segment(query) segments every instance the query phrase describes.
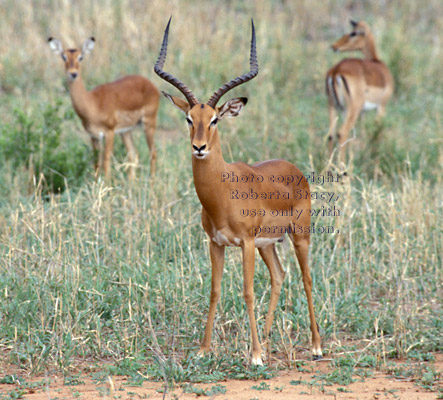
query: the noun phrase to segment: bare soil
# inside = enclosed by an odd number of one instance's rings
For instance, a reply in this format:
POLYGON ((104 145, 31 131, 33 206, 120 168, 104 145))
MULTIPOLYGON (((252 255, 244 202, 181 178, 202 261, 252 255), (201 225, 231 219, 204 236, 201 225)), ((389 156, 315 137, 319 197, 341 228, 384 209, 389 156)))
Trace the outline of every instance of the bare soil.
MULTIPOLYGON (((232 380, 222 381, 215 384, 200 384, 184 385, 165 391, 165 385, 161 382, 145 381, 142 386, 131 386, 127 377, 119 376, 108 377, 108 381, 104 383, 98 383, 88 374, 81 375, 72 385, 66 385, 63 378, 59 375, 48 375, 29 377, 24 374, 20 375, 26 382, 26 387, 21 388, 19 384, 0 384, 0 398, 22 398, 31 400, 64 399, 80 399, 84 400, 101 399, 190 399, 203 398, 236 400, 237 399, 245 400, 258 399, 262 400, 317 399, 331 398, 336 399, 395 399, 416 400, 436 399, 440 394, 425 389, 413 381, 406 378, 396 378, 383 372, 375 371, 373 376, 347 385, 308 385, 315 375, 328 373, 332 371, 330 363, 326 361, 308 363, 304 369, 311 371, 307 372, 295 370, 282 371, 274 378, 267 380, 232 380), (212 387, 212 392, 209 396, 196 394, 200 390, 209 391, 212 387), (21 392, 22 397, 14 397, 12 391, 21 392), (224 393, 217 392, 214 386, 219 386, 224 393), (191 389, 194 393, 188 393, 191 389)), ((436 354, 432 367, 442 375, 443 371, 443 354, 436 354)), ((13 372, 3 371, 0 378, 13 372)), ((397 367, 403 366, 405 362, 397 361, 397 367)), ((442 387, 442 381, 437 383, 442 387)))

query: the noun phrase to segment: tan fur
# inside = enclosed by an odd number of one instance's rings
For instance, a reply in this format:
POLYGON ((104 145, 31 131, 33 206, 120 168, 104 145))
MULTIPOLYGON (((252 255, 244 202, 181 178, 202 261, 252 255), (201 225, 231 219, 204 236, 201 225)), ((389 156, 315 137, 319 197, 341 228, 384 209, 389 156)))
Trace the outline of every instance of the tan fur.
POLYGON ((336 51, 362 51, 365 59, 351 58, 344 59, 329 70, 326 76, 326 89, 328 97, 329 123, 329 150, 331 154, 334 148, 333 139, 333 132, 337 115, 337 109, 346 109, 346 115, 343 124, 338 131, 337 137, 339 144, 340 160, 345 163, 345 147, 350 131, 355 124, 362 110, 370 106, 377 108, 377 113, 380 118, 385 112, 385 107, 394 90, 393 78, 388 68, 378 57, 376 50, 374 38, 367 24, 362 21, 358 23, 351 22, 353 29, 351 33, 345 35, 333 44, 332 48, 336 51))
POLYGON ((285 160, 270 160, 250 166, 244 163, 226 163, 223 158, 217 125, 223 118, 237 116, 247 102, 247 98, 233 98, 220 106, 216 106, 221 97, 233 88, 254 78, 258 72, 254 23, 251 19, 252 32, 250 56, 250 71, 228 82, 218 89, 206 104, 199 103, 187 86, 163 69, 166 58, 170 19, 165 30, 162 46, 154 70, 160 77, 180 90, 188 101, 163 93, 175 106, 185 113, 190 132, 194 185, 202 207, 202 224, 210 240, 210 254, 212 269, 212 279, 209 311, 204 335, 199 354, 203 354, 209 351, 216 309, 220 295, 226 245, 241 247, 243 255, 243 272, 244 280, 243 291, 249 317, 252 340, 252 364, 262 364, 262 348, 258 338, 254 308, 254 287, 255 251, 256 246, 271 275, 271 296, 265 323, 264 336, 268 339, 285 274, 277 255, 275 243, 282 240, 286 233, 290 235, 300 266, 310 315, 312 338, 312 347, 314 358, 322 357, 321 343, 312 300, 312 282, 308 262, 309 244, 310 206, 309 185, 305 178, 295 166, 285 160), (293 182, 279 183, 277 179, 272 180, 272 175, 285 175, 293 177, 293 182), (249 198, 233 195, 233 191, 250 193, 249 198), (255 211, 253 215, 242 215, 242 210, 255 211), (295 197, 297 190, 302 191, 307 196, 295 197), (294 208, 303 211, 295 217, 294 208), (275 197, 267 196, 273 192, 275 197))
MULTIPOLYGON (((299 169, 289 162, 282 160, 269 160, 250 166, 241 162, 227 164, 223 158, 217 125, 210 125, 216 115, 220 120, 223 116, 236 116, 247 101, 243 98, 232 99, 215 110, 208 105, 197 104, 190 108, 189 104, 173 96, 165 95, 187 115, 188 120, 193 122, 189 126, 191 141, 192 165, 195 188, 202 207, 202 224, 210 239, 210 252, 212 268, 212 283, 210 305, 204 338, 201 345, 200 355, 209 351, 216 308, 220 295, 225 246, 237 246, 242 248, 243 256, 244 296, 249 316, 252 339, 252 363, 262 364, 262 349, 258 337, 254 309, 254 292, 253 283, 255 264, 255 248, 258 247, 260 254, 269 270, 271 278, 271 297, 264 330, 264 339, 268 339, 285 274, 278 257, 275 247, 275 242, 282 240, 286 233, 263 233, 255 234, 255 227, 278 227, 307 228, 310 224, 310 198, 297 200, 295 196, 297 189, 309 194, 309 185, 299 169), (288 192, 291 199, 257 199, 237 200, 231 198, 231 190, 247 192, 252 188, 255 193, 288 192), (263 182, 241 183, 222 181, 223 174, 263 176, 263 182), (300 182, 288 184, 269 182, 272 175, 287 175, 301 178, 300 182), (290 210, 291 208, 304 210, 299 219, 289 216, 271 216, 271 210, 290 210), (260 209, 265 211, 265 216, 246 217, 241 216, 241 209, 254 210, 260 209), (198 156, 206 152, 204 159, 198 156)), ((312 298, 312 282, 308 262, 310 234, 306 232, 301 234, 290 232, 289 235, 294 247, 300 265, 304 287, 306 293, 311 324, 313 353, 316 358, 321 356, 321 342, 315 316, 312 298)))
POLYGON ((145 136, 149 147, 151 155, 150 165, 151 169, 151 174, 155 174, 156 153, 154 137, 159 100, 159 93, 155 86, 146 78, 136 75, 130 75, 113 82, 100 85, 91 91, 87 91, 82 80, 80 62, 84 56, 85 44, 82 50, 74 49, 63 50, 59 42, 55 39, 49 38, 51 48, 63 58, 68 79, 70 94, 74 109, 80 118, 85 129, 91 136, 92 144, 96 152, 95 167, 97 174, 101 165, 107 178, 110 174, 110 166, 115 133, 121 133, 123 141, 128 151, 129 169, 129 177, 133 178, 135 174, 134 169, 138 161, 138 157, 130 131, 141 121, 144 125, 145 136), (103 152, 99 142, 103 136, 105 143, 103 152))

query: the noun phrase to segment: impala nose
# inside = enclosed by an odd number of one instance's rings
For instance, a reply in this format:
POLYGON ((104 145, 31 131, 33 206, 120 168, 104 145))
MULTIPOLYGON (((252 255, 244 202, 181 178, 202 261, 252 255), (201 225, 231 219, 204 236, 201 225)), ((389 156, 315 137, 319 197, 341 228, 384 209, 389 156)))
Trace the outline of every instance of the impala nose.
POLYGON ((199 147, 195 145, 193 145, 194 150, 195 150, 200 153, 206 148, 206 145, 205 144, 203 145, 200 147, 199 147))
POLYGON ((71 73, 70 74, 70 78, 73 80, 77 78, 78 74, 77 72, 73 72, 71 73))
POLYGON ((193 152, 193 156, 199 159, 204 159, 208 156, 209 152, 210 151, 206 150, 207 148, 206 144, 201 145, 203 146, 198 147, 197 145, 193 144, 192 146, 194 151, 193 152))

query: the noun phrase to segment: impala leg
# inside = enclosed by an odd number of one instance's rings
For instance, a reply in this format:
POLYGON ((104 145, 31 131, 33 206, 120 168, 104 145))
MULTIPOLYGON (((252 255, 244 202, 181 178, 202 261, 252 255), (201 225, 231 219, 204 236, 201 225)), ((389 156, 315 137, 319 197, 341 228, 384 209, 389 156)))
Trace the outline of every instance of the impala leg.
POLYGON ((385 106, 386 105, 382 104, 377 108, 377 118, 380 118, 384 117, 385 113, 385 106))
POLYGON ((143 118, 144 129, 145 133, 146 140, 150 151, 150 167, 151 175, 154 175, 156 170, 156 165, 157 155, 154 138, 156 126, 157 109, 153 110, 149 110, 143 118))
POLYGON ((112 154, 114 143, 114 138, 115 134, 114 130, 110 129, 112 130, 108 130, 105 136, 105 145, 103 161, 103 166, 105 177, 105 178, 109 178, 110 176, 110 167, 112 154))
POLYGON ((271 245, 263 248, 259 248, 259 252, 269 270, 271 279, 271 293, 268 311, 265 323, 264 336, 266 343, 267 350, 270 351, 269 346, 269 341, 268 341, 274 317, 274 313, 276 308, 285 276, 285 272, 281 265, 276 252, 275 245, 271 245))
POLYGON ((343 124, 339 131, 338 136, 339 147, 340 155, 340 161, 344 163, 346 162, 346 154, 345 147, 347 144, 349 133, 355 124, 359 116, 362 107, 349 103, 348 106, 346 116, 343 124))
POLYGON ((129 172, 128 173, 129 179, 133 180, 135 177, 135 168, 138 164, 138 158, 136 150, 133 142, 132 133, 130 132, 125 132, 123 133, 122 134, 122 139, 128 153, 129 168, 129 172))
POLYGON ((308 262, 309 244, 309 240, 305 238, 300 238, 295 235, 291 235, 292 240, 300 267, 302 275, 303 284, 307 299, 309 312, 312 337, 312 351, 314 360, 322 357, 321 345, 321 341, 318 328, 316 321, 312 297, 312 280, 308 262))
POLYGON ((329 121, 328 138, 328 144, 329 156, 330 158, 334 149, 334 140, 333 140, 337 118, 337 111, 334 105, 331 101, 329 101, 328 106, 329 121))
POLYGON ((209 351, 216 309, 218 303, 220 298, 221 290, 221 283, 223 271, 224 259, 224 246, 219 246, 215 243, 211 241, 210 244, 210 254, 212 269, 211 287, 210 304, 204 337, 198 353, 199 355, 203 355, 209 351))
POLYGON ((99 173, 101 160, 102 155, 101 148, 101 144, 100 140, 96 138, 91 136, 91 140, 93 149, 93 158, 95 174, 95 178, 97 179, 99 173))
POLYGON ((256 322, 254 311, 254 280, 255 258, 255 245, 254 240, 249 240, 244 242, 242 247, 243 253, 243 264, 244 286, 244 295, 250 322, 250 326, 252 342, 252 365, 263 365, 262 358, 261 359, 262 349, 258 337, 256 322))

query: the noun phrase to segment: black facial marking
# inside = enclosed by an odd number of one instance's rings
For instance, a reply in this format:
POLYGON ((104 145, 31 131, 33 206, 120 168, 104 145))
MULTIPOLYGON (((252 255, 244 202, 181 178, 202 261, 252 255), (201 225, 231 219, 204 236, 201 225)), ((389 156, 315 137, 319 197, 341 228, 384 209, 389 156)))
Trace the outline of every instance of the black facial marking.
POLYGON ((201 109, 204 109, 204 104, 201 104, 201 109))
POLYGON ((67 51, 71 53, 74 53, 78 50, 74 49, 68 49, 67 51))

